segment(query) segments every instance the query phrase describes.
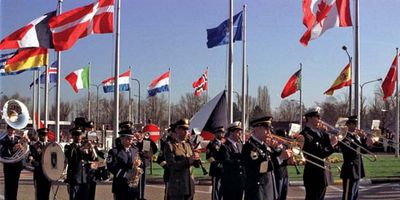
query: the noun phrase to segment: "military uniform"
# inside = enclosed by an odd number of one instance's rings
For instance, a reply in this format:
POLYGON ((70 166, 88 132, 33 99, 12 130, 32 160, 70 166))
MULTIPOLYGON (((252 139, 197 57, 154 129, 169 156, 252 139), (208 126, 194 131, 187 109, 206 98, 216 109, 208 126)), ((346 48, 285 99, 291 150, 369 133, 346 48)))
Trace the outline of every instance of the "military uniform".
MULTIPOLYGON (((209 175, 212 177, 212 192, 211 194, 212 200, 218 200, 222 199, 222 194, 223 192, 221 186, 222 166, 222 160, 220 149, 222 145, 223 141, 221 140, 224 139, 217 136, 214 140, 209 143, 206 148, 207 150, 206 154, 206 158, 210 163, 209 175)), ((218 127, 214 132, 215 134, 219 134, 220 132, 224 133, 224 128, 222 127, 218 127)))
POLYGON ((167 135, 160 139, 160 149, 156 162, 162 167, 164 171, 163 175, 163 179, 165 186, 164 195, 164 199, 166 200, 167 198, 167 192, 169 176, 169 170, 165 159, 164 150, 166 145, 172 138, 172 137, 168 135, 168 133, 163 133, 167 135))
POLYGON ((144 200, 145 189, 146 181, 146 174, 147 168, 152 164, 149 162, 152 162, 152 155, 156 153, 158 149, 157 150, 157 145, 149 138, 144 137, 143 140, 138 142, 136 146, 138 147, 140 157, 142 161, 142 165, 143 173, 140 180, 139 193, 140 200, 144 200), (144 141, 149 142, 150 142, 150 150, 149 152, 145 152, 143 149, 143 145, 144 141))
MULTIPOLYGON (((34 143, 35 144, 30 145, 30 155, 28 156, 32 157, 32 164, 34 168, 33 176, 35 188, 36 188, 35 194, 37 200, 48 200, 49 198, 51 186, 51 181, 49 181, 45 175, 44 175, 42 167, 42 153, 48 143, 48 142, 38 139, 40 140, 34 143)), ((38 132, 39 138, 44 136, 42 135, 47 135, 48 130, 45 128, 43 128, 38 130, 38 132)))
MULTIPOLYGON (((13 163, 3 163, 4 183, 4 195, 5 199, 10 200, 17 200, 18 184, 21 172, 23 168, 23 164, 21 160, 17 162, 13 163)), ((3 157, 9 157, 14 154, 14 146, 19 143, 20 137, 14 134, 12 137, 8 136, 8 135, 4 137, 4 138, 0 140, 0 156, 3 157)), ((7 129, 11 128, 12 127, 8 127, 7 129)))

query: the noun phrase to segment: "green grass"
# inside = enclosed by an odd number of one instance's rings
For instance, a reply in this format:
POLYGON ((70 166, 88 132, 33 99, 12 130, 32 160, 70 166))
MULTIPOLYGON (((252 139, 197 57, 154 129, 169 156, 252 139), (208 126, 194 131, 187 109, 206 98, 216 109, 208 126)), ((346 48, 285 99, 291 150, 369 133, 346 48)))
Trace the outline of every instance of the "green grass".
MULTIPOLYGON (((378 154, 377 162, 372 162, 365 158, 363 158, 366 175, 367 178, 375 178, 396 177, 400 177, 400 158, 395 158, 394 154, 378 154)), ((301 174, 297 176, 294 166, 288 166, 289 174, 289 180, 302 180, 302 175, 304 167, 302 166, 298 166, 301 174)), ((153 173, 149 177, 162 177, 163 173, 163 169, 156 163, 153 163, 153 173)), ((208 175, 204 176, 202 170, 199 168, 194 168, 194 176, 202 178, 208 177, 208 175)), ((335 180, 338 180, 340 174, 336 168, 333 168, 333 176, 335 180)), ((205 159, 205 154, 202 154, 201 156, 204 163, 204 166, 208 171, 209 167, 209 163, 205 159)), ((335 156, 337 160, 342 160, 342 156, 340 153, 336 153, 329 157, 331 158, 335 156)), ((341 167, 342 162, 332 164, 341 167)))

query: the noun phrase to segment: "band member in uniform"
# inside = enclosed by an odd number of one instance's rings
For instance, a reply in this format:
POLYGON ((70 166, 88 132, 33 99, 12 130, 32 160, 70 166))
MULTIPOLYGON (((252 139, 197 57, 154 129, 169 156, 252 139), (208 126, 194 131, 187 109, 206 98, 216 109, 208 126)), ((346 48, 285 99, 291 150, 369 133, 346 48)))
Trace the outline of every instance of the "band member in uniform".
POLYGON ((254 129, 252 134, 247 143, 245 143, 243 147, 242 154, 244 161, 246 175, 245 196, 245 200, 273 200, 277 199, 276 185, 272 160, 272 149, 266 143, 266 138, 269 133, 270 135, 271 129, 272 117, 268 116, 264 116, 253 120, 249 123, 254 129))
MULTIPOLYGON (((3 163, 4 183, 4 195, 5 199, 10 200, 17 200, 18 184, 21 172, 23 168, 22 160, 14 163, 3 163)), ((16 135, 16 130, 7 124, 7 135, 0 140, 0 157, 11 157, 20 146, 21 137, 16 135)))
POLYGON ((365 177, 365 173, 361 154, 349 148, 350 147, 357 150, 361 153, 359 145, 365 148, 373 144, 372 139, 366 136, 365 132, 356 129, 357 125, 357 116, 349 116, 346 124, 348 131, 345 138, 341 141, 344 142, 339 144, 340 149, 343 155, 343 165, 342 165, 340 177, 343 181, 343 193, 342 200, 354 200, 358 199, 359 184, 359 180, 365 177), (348 146, 345 145, 342 143, 346 143, 348 146))
POLYGON ((138 200, 138 187, 140 176, 142 172, 140 166, 141 162, 137 148, 133 147, 134 136, 131 130, 124 129, 119 132, 120 145, 115 147, 108 152, 107 163, 107 167, 114 176, 112 186, 112 191, 114 194, 114 200, 138 200))
POLYGON ((82 140, 82 135, 83 133, 81 129, 76 127, 71 130, 71 134, 74 141, 70 144, 65 146, 65 155, 68 163, 67 170, 67 180, 66 180, 69 185, 69 192, 70 200, 84 200, 88 199, 88 185, 87 181, 88 177, 87 176, 89 165, 89 161, 92 161, 96 159, 96 156, 94 152, 93 148, 90 147, 89 143, 81 144, 82 140))
POLYGON ((174 129, 174 125, 172 123, 160 140, 160 149, 156 162, 162 167, 164 171, 163 176, 163 180, 165 184, 164 196, 164 200, 168 199, 167 198, 167 192, 169 176, 169 170, 165 159, 164 150, 166 145, 172 138, 172 136, 171 135, 174 129))
POLYGON ((222 165, 222 159, 220 151, 221 146, 223 143, 225 135, 225 130, 223 126, 219 127, 218 127, 213 131, 215 135, 215 136, 214 140, 208 144, 206 148, 207 150, 206 154, 206 158, 210 163, 209 175, 212 177, 212 186, 211 199, 214 200, 218 200, 222 199, 222 194, 223 192, 221 187, 222 165))
POLYGON ((220 149, 221 155, 221 160, 223 169, 221 179, 221 183, 223 194, 223 199, 236 200, 242 200, 245 183, 245 171, 243 163, 242 154, 242 147, 241 134, 242 130, 240 121, 236 121, 229 125, 228 128, 226 141, 222 144, 220 149))
POLYGON ((32 165, 34 168, 33 177, 34 181, 34 185, 36 189, 35 193, 36 197, 37 200, 48 200, 49 198, 51 183, 44 174, 43 172, 42 165, 42 153, 48 143, 48 129, 46 128, 42 128, 37 130, 38 137, 38 141, 37 141, 33 144, 30 147, 30 153, 29 158, 31 159, 32 165))
MULTIPOLYGON (((302 150, 318 157, 321 159, 325 159, 334 152, 334 147, 338 141, 336 136, 330 137, 326 132, 327 128, 320 124, 320 107, 316 107, 310 109, 305 112, 305 118, 306 122, 305 127, 300 134, 304 139, 304 144, 302 150)), ((306 192, 305 200, 323 200, 325 195, 326 189, 328 185, 326 174, 326 170, 310 162, 306 162, 304 168, 303 179, 306 192)), ((325 167, 324 161, 314 158, 310 156, 304 155, 306 159, 325 167)))
POLYGON ((200 158, 199 155, 192 151, 191 144, 186 140, 188 136, 189 132, 189 119, 181 119, 176 122, 174 126, 175 128, 174 132, 173 132, 171 141, 168 141, 164 149, 164 153, 167 164, 170 171, 170 175, 168 184, 167 195, 169 200, 189 200, 193 199, 195 189, 191 166, 199 167, 200 158))

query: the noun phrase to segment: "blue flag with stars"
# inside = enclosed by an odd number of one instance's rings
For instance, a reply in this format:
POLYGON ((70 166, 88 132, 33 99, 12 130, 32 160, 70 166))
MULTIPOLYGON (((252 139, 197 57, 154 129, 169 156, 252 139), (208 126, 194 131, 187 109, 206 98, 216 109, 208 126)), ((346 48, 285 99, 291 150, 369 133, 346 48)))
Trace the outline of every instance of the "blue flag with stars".
MULTIPOLYGON (((210 29, 207 29, 207 46, 208 48, 212 48, 216 46, 224 45, 229 43, 229 19, 227 19, 218 26, 218 27, 210 29)), ((242 40, 242 11, 241 11, 233 17, 233 42, 242 40)))

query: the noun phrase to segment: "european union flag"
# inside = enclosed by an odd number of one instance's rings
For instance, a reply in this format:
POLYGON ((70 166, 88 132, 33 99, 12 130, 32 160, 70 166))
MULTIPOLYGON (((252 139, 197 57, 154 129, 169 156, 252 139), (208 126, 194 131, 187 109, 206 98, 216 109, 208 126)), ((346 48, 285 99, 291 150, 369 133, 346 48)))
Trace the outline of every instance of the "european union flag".
MULTIPOLYGON (((227 44, 229 43, 229 19, 227 19, 218 26, 218 27, 210 29, 207 29, 207 46, 208 48, 212 48, 216 46, 227 44)), ((242 11, 241 11, 233 17, 233 42, 242 40, 242 11)))

